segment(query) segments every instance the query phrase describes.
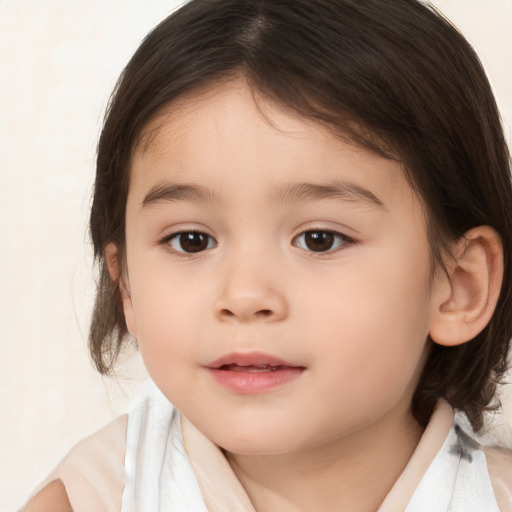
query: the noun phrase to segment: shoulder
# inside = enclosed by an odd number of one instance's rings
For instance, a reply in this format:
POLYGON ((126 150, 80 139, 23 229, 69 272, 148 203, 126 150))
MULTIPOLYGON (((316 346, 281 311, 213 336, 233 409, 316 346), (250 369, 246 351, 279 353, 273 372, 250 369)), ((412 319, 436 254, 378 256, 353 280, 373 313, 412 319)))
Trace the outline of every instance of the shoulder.
POLYGON ((55 480, 46 486, 32 499, 24 510, 24 512, 73 512, 68 496, 62 481, 58 480, 55 480))
POLYGON ((123 461, 126 444, 126 434, 128 419, 128 415, 125 414, 112 421, 93 434, 87 437, 75 445, 63 461, 79 463, 82 467, 84 462, 97 469, 101 467, 107 469, 115 459, 116 462, 120 456, 123 461))
POLYGON ((487 447, 483 449, 486 457, 488 470, 491 482, 496 498, 499 507, 501 512, 512 512, 512 451, 507 449, 494 447, 487 447))
POLYGON ((124 483, 124 459, 126 444, 126 434, 128 415, 122 415, 92 435, 86 438, 73 447, 67 455, 43 483, 39 486, 37 494, 31 499, 24 510, 28 512, 79 512, 87 510, 106 511, 120 510, 124 483))

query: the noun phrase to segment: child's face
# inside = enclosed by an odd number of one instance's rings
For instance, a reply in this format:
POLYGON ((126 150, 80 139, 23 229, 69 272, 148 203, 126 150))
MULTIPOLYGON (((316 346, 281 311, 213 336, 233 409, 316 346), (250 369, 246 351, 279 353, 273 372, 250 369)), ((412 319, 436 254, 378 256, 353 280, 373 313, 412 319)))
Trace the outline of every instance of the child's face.
POLYGON ((366 429, 410 419, 410 402, 426 357, 430 318, 434 308, 432 271, 423 210, 397 163, 341 141, 320 126, 290 114, 258 97, 258 106, 242 80, 184 103, 171 116, 159 121, 148 149, 135 153, 127 209, 127 270, 124 306, 129 329, 137 337, 148 372, 165 394, 198 428, 220 446, 237 453, 294 452, 341 439, 366 429))

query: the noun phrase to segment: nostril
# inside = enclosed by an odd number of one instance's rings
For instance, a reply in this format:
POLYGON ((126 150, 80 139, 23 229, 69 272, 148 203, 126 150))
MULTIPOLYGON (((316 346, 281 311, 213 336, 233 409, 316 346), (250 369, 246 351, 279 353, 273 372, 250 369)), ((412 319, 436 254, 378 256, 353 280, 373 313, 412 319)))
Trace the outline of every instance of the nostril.
POLYGON ((270 318, 273 314, 272 310, 266 309, 257 310, 250 315, 246 315, 242 313, 238 314, 226 308, 224 308, 219 311, 221 317, 228 318, 233 318, 239 316, 241 317, 250 316, 262 318, 270 318))

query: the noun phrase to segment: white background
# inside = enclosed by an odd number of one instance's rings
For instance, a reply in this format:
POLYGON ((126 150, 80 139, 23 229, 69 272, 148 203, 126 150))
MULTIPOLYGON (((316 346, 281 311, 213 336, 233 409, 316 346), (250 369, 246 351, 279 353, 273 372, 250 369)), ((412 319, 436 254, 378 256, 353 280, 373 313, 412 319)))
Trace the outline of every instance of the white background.
MULTIPOLYGON (((29 492, 56 464, 73 444, 125 410, 144 374, 137 356, 122 365, 117 379, 103 379, 92 369, 87 352, 87 331, 94 290, 91 250, 87 232, 87 218, 93 179, 95 150, 104 108, 119 73, 148 30, 167 15, 180 2, 169 0, 0 0, 0 404, 0 512, 19 506, 29 492)), ((506 125, 507 137, 511 141, 512 108, 512 0, 436 0, 435 4, 463 31, 476 48, 490 76, 506 125)))

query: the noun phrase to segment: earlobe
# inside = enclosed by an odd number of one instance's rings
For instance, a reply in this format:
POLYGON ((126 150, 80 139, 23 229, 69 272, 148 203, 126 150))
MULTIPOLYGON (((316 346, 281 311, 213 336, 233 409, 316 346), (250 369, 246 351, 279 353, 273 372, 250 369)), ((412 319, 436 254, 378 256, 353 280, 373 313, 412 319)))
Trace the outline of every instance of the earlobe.
POLYGON ((136 325, 130 288, 127 275, 121 269, 117 246, 113 243, 109 243, 105 248, 104 257, 111 280, 117 284, 117 289, 121 299, 127 328, 131 335, 136 337, 136 325))
POLYGON ((120 269, 118 257, 118 253, 117 246, 113 243, 109 243, 105 248, 104 253, 104 257, 110 277, 113 282, 117 282, 120 277, 120 269))
POLYGON ((503 250, 500 236, 491 226, 479 226, 468 231, 458 242, 453 253, 453 258, 446 262, 447 272, 439 271, 433 293, 433 308, 429 333, 434 342, 447 346, 455 346, 471 340, 483 330, 493 315, 500 293, 503 275, 503 250))

